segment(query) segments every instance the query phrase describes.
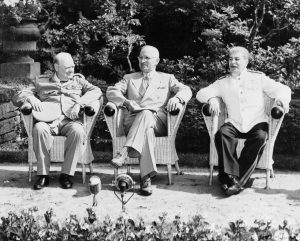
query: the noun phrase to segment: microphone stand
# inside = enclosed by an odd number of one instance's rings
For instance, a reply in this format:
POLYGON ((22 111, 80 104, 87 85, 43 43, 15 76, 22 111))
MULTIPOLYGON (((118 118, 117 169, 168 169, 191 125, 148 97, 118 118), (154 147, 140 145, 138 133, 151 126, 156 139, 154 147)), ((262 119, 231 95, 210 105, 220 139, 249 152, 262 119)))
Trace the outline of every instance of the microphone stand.
POLYGON ((125 212, 125 206, 127 202, 131 199, 135 192, 134 193, 134 189, 133 192, 129 198, 125 201, 124 199, 126 192, 124 191, 119 193, 122 193, 120 194, 121 198, 117 195, 117 191, 114 191, 114 193, 119 200, 121 201, 122 205, 122 211, 125 212))

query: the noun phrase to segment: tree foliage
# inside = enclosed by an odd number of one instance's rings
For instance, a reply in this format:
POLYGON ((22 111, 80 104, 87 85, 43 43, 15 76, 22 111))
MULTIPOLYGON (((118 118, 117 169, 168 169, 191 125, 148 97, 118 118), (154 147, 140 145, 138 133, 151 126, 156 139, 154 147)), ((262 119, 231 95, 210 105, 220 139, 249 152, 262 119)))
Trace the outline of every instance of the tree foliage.
MULTIPOLYGON (((227 69, 227 48, 236 45, 244 46, 252 52, 249 68, 264 72, 277 81, 283 82, 293 88, 300 85, 300 14, 300 0, 224 0, 220 1, 214 0, 145 0, 40 0, 44 9, 50 13, 51 20, 39 43, 39 51, 36 55, 36 60, 42 63, 42 70, 45 71, 52 68, 52 56, 59 51, 68 51, 74 56, 77 70, 87 76, 112 84, 118 80, 126 73, 138 70, 138 62, 136 58, 140 47, 145 43, 156 46, 160 50, 161 60, 159 70, 175 74, 178 79, 190 86, 194 94, 202 87, 207 85, 226 73, 227 69)), ((193 99, 189 104, 179 132, 178 139, 186 138, 205 141, 203 150, 207 150, 207 135, 201 117, 199 104, 193 99)))

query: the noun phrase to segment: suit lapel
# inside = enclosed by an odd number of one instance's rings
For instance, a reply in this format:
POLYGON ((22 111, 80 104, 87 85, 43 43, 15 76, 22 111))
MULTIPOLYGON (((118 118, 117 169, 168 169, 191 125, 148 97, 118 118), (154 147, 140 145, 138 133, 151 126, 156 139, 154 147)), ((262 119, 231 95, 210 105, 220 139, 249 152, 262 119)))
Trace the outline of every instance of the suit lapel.
POLYGON ((159 86, 161 81, 158 77, 158 74, 155 72, 150 80, 149 85, 143 97, 143 99, 144 99, 152 95, 155 95, 155 93, 154 93, 157 88, 157 86, 159 86))
POLYGON ((131 81, 134 88, 136 89, 137 93, 139 93, 139 88, 142 81, 143 76, 141 72, 139 78, 135 79, 131 81))

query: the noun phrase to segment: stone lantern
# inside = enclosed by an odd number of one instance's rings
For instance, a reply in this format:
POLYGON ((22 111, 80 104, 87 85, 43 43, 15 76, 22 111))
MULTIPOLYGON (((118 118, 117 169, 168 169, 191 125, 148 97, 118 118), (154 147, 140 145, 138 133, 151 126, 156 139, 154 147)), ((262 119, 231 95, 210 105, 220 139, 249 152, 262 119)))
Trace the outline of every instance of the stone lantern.
POLYGON ((23 19, 18 25, 5 28, 2 29, 2 50, 8 57, 5 63, 0 64, 0 77, 18 77, 33 78, 40 74, 40 63, 33 60, 30 56, 32 54, 37 50, 36 45, 37 40, 40 38, 40 31, 37 24, 37 20, 34 18, 29 19, 23 19))

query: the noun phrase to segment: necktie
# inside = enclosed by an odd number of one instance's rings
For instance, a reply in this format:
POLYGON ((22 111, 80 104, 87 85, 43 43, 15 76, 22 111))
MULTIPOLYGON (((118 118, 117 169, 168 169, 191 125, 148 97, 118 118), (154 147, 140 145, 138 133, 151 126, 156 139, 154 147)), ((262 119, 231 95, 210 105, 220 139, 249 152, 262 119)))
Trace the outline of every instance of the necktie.
POLYGON ((139 92, 141 96, 145 96, 144 95, 149 85, 149 78, 150 77, 146 76, 144 77, 143 77, 141 85, 139 89, 139 92))

